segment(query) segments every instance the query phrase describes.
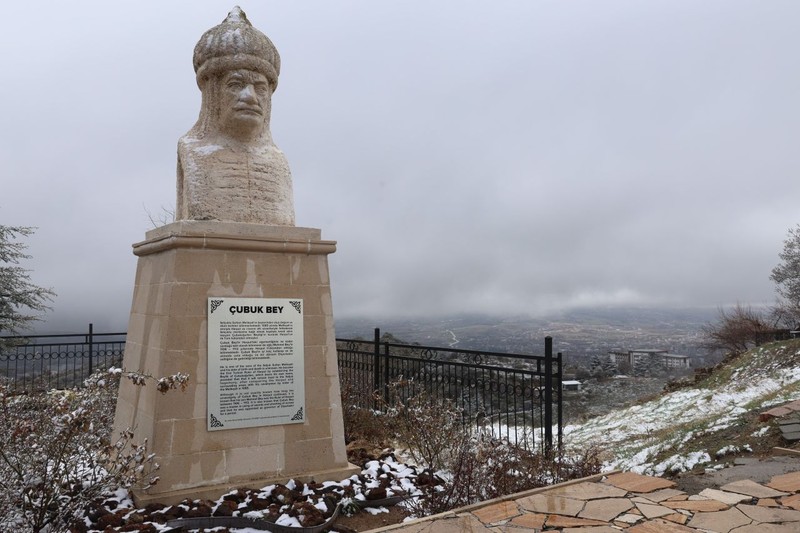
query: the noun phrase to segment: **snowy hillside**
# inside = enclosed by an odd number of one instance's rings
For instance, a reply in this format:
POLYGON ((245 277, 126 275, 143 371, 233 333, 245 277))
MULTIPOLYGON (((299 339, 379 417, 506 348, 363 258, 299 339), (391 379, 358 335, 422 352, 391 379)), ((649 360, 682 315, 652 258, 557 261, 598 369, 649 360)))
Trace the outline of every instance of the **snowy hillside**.
POLYGON ((570 447, 584 447, 593 443, 610 452, 605 467, 658 475, 683 471, 708 463, 731 452, 751 450, 755 443, 777 433, 774 423, 758 421, 758 413, 775 405, 800 398, 800 339, 762 346, 750 351, 715 371, 706 379, 689 387, 662 395, 650 401, 564 428, 565 443, 570 447))

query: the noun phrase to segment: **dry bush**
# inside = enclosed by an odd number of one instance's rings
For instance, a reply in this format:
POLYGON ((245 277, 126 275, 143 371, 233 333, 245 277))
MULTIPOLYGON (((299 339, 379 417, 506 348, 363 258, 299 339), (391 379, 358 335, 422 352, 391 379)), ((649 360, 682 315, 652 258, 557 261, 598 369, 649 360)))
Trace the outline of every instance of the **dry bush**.
POLYGON ((393 404, 385 409, 384 423, 393 438, 407 448, 409 454, 424 470, 417 485, 425 496, 410 501, 408 505, 416 516, 435 514, 481 501, 599 473, 602 464, 599 449, 590 447, 574 453, 561 449, 547 453, 541 449, 527 449, 506 439, 499 439, 465 422, 468 417, 450 401, 432 397, 424 389, 409 381, 399 380, 390 385, 390 394, 393 404))
MULTIPOLYGON (((67 531, 94 499, 106 492, 140 483, 146 485, 158 481, 151 473, 158 467, 146 450, 147 443, 134 443, 132 431, 124 431, 115 439, 111 436, 119 379, 126 377, 141 385, 149 380, 148 376, 114 370, 94 373, 81 389, 55 390, 40 393, 16 394, 6 384, 0 384, 0 530, 5 531, 24 531, 57 533, 67 531)), ((163 392, 176 388, 185 388, 189 376, 179 374, 157 380, 157 389, 163 392)))
POLYGON ((411 457, 421 467, 433 471, 449 466, 455 459, 455 455, 469 435, 462 422, 462 410, 454 406, 451 401, 431 397, 425 390, 418 387, 412 381, 398 380, 390 385, 390 398, 393 404, 386 407, 384 421, 392 437, 406 446, 411 457), (400 399, 407 396, 405 402, 400 399))
POLYGON ((341 392, 345 439, 345 443, 361 440, 376 444, 383 444, 386 440, 386 430, 380 412, 361 407, 364 403, 364 398, 368 398, 374 401, 375 394, 349 382, 343 381, 341 385, 341 392))
MULTIPOLYGON (((389 385, 389 403, 372 393, 371 398, 381 410, 357 408, 366 394, 343 382, 342 387, 345 433, 350 452, 354 443, 360 452, 372 445, 372 450, 384 448, 391 442, 399 443, 422 470, 415 483, 422 496, 407 501, 406 505, 415 516, 428 516, 481 501, 599 473, 602 464, 599 448, 590 447, 577 452, 568 452, 563 448, 547 453, 540 449, 528 449, 503 439, 498 439, 467 422, 463 412, 446 399, 435 398, 416 382, 400 378, 389 385)), ((350 457, 360 462, 360 456, 350 457)))
POLYGON ((602 465, 599 449, 591 447, 576 453, 568 453, 562 449, 553 454, 546 454, 538 450, 528 450, 502 439, 497 439, 485 434, 478 434, 456 440, 454 448, 450 452, 451 460, 443 470, 431 475, 437 476, 438 485, 428 484, 421 487, 424 497, 411 501, 409 507, 416 516, 424 516, 443 512, 475 503, 561 482, 584 477, 599 473, 602 465))
POLYGON ((760 312, 749 307, 738 304, 728 311, 720 307, 717 321, 702 328, 705 339, 703 346, 711 352, 721 351, 731 356, 737 356, 753 347, 774 339, 774 328, 768 324, 764 315, 760 312))

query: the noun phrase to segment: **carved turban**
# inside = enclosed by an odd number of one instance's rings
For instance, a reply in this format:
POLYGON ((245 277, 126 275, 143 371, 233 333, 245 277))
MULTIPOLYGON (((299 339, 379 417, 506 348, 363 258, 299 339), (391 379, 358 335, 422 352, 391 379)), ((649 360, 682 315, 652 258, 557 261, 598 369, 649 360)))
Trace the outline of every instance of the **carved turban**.
POLYGON ((193 62, 197 83, 201 90, 206 80, 221 72, 237 69, 247 69, 261 73, 268 79, 274 90, 277 85, 280 68, 280 57, 275 47, 269 38, 251 24, 242 10, 236 5, 222 23, 210 29, 203 34, 194 49, 193 62))

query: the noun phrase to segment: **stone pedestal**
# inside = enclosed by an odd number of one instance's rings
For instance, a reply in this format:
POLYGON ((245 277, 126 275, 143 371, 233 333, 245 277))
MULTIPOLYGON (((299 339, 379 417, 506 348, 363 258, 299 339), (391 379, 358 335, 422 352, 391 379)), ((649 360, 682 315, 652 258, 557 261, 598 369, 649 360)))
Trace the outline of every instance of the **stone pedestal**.
POLYGON ((187 497, 200 498, 217 497, 234 486, 258 487, 289 479, 342 480, 359 470, 348 463, 345 450, 327 255, 335 251, 335 242, 321 240, 318 229, 207 221, 180 221, 148 232, 145 241, 134 245, 134 253, 139 257, 124 360, 125 370, 137 370, 158 377, 181 372, 190 374, 190 384, 185 392, 172 391, 162 396, 152 383, 138 388, 125 379, 121 385, 115 420, 115 432, 133 426, 137 442, 147 438, 159 465, 160 482, 149 490, 134 492, 139 504, 154 501, 170 504, 187 497), (304 330, 306 417, 305 423, 208 432, 207 427, 207 298, 212 297, 302 298, 304 302, 304 330))

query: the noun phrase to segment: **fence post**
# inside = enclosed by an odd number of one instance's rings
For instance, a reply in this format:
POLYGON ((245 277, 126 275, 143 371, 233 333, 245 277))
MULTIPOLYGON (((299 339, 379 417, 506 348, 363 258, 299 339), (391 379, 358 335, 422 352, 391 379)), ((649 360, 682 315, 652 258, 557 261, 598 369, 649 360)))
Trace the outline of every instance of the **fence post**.
POLYGON ((93 372, 93 323, 90 323, 89 326, 88 340, 89 356, 89 377, 93 372))
MULTIPOLYGON (((373 385, 372 389, 375 393, 380 390, 380 329, 375 327, 374 332, 373 359, 373 385)), ((377 397, 375 397, 373 401, 375 410, 379 409, 377 397)))
POLYGON ((561 352, 558 352, 557 357, 557 374, 558 378, 557 383, 558 383, 557 423, 558 433, 557 437, 558 447, 560 449, 562 448, 563 428, 563 394, 562 396, 563 387, 562 380, 563 382, 562 363, 563 357, 561 352))
POLYGON ((545 451, 548 455, 551 452, 553 439, 552 430, 553 413, 552 406, 552 396, 553 374, 552 370, 553 364, 552 341, 552 337, 546 335, 545 340, 545 388, 544 395, 545 411, 544 415, 545 451))
POLYGON ((383 358, 384 370, 383 395, 385 404, 388 406, 389 402, 389 398, 390 370, 390 352, 389 343, 385 341, 384 346, 384 356, 383 358))

